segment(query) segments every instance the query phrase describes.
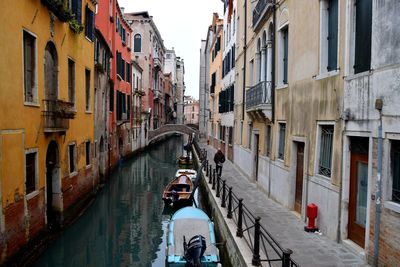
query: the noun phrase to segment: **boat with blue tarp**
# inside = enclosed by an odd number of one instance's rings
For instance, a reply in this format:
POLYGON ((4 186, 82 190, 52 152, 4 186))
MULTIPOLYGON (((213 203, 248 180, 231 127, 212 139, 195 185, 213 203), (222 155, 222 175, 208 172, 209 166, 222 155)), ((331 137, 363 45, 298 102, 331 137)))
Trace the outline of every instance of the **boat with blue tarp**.
POLYGON ((217 247, 213 223, 203 210, 193 207, 186 207, 177 211, 172 217, 169 223, 167 233, 166 262, 166 266, 174 267, 187 266, 199 266, 208 267, 221 266, 220 262, 219 251, 217 247))

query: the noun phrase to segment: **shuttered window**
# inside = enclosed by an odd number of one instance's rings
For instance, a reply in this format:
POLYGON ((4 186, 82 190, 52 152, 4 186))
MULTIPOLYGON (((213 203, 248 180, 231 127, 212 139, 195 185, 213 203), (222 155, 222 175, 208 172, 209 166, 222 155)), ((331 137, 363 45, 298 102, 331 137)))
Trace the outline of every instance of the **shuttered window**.
POLYGON ((128 82, 131 82, 131 65, 128 63, 126 63, 126 79, 124 79, 128 82))
POLYGON ((88 6, 86 6, 85 13, 86 11, 86 16, 85 22, 86 20, 85 27, 85 35, 92 41, 94 41, 94 15, 93 10, 92 12, 88 6))
POLYGON ((338 0, 331 0, 329 1, 328 16, 328 50, 328 63, 327 70, 329 71, 338 69, 337 68, 337 59, 338 37, 338 0))
POLYGON ((70 0, 72 1, 71 8, 72 6, 71 10, 74 15, 76 19, 79 24, 82 24, 82 0, 70 0))
POLYGON ((85 156, 86 162, 86 166, 90 165, 90 141, 86 141, 85 144, 86 151, 85 156))
POLYGON ((392 201, 399 203, 400 203, 400 141, 396 140, 393 140, 391 144, 391 152, 392 182, 392 201))
POLYGON ((35 98, 34 94, 35 90, 36 62, 36 38, 30 34, 24 31, 23 33, 24 63, 24 96, 26 102, 34 102, 35 98))
POLYGON ((321 126, 320 148, 319 166, 318 173, 327 177, 331 177, 331 170, 332 156, 333 142, 334 126, 332 125, 325 125, 321 126))
POLYGON ((90 70, 86 69, 85 70, 85 87, 86 103, 86 111, 89 111, 90 109, 90 79, 91 73, 90 75, 90 70))
POLYGON ((355 50, 354 69, 354 73, 358 73, 370 70, 371 58, 371 40, 372 18, 372 0, 357 0, 355 4, 356 6, 356 15, 355 38, 355 50))
POLYGON ((282 75, 283 81, 282 79, 283 84, 287 84, 288 82, 288 37, 289 39, 288 32, 288 28, 286 28, 282 30, 283 44, 283 57, 282 61, 283 65, 283 77, 282 75))
POLYGON ((135 34, 134 37, 134 52, 141 52, 141 35, 139 34, 135 34))

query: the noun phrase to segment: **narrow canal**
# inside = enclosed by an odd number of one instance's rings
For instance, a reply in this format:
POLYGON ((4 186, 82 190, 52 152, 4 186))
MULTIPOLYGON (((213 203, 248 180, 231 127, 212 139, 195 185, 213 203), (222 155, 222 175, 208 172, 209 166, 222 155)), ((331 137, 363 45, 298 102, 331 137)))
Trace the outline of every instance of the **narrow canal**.
POLYGON ((138 156, 123 163, 118 170, 113 173, 105 187, 98 195, 92 206, 84 213, 82 217, 63 233, 59 239, 50 245, 48 249, 33 266, 42 267, 57 267, 62 266, 70 267, 93 266, 99 267, 112 266, 164 266, 165 258, 165 233, 170 215, 162 213, 164 205, 161 198, 163 190, 178 169, 176 159, 181 155, 184 139, 183 137, 174 137, 156 146, 138 156))

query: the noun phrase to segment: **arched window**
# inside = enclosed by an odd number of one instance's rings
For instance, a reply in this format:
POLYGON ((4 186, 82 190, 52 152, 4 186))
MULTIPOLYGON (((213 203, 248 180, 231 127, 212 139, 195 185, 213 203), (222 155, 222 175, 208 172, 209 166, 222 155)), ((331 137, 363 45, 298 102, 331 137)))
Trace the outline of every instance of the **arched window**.
POLYGON ((141 52, 141 35, 139 34, 135 34, 134 37, 134 52, 141 52))
POLYGON ((55 46, 53 42, 48 42, 45 49, 45 60, 44 69, 45 91, 45 98, 49 100, 57 100, 58 98, 58 60, 57 51, 55 46))

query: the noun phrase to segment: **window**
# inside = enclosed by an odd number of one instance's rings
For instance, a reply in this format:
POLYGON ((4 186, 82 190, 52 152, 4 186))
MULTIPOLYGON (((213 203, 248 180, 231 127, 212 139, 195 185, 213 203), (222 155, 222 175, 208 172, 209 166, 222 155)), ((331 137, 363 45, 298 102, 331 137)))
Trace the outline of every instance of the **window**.
POLYGON ((36 67, 36 38, 27 32, 23 30, 23 36, 24 70, 24 102, 37 102, 36 81, 37 68, 36 67))
POLYGON ((240 144, 242 144, 243 140, 243 121, 241 121, 240 124, 240 144))
POLYGON ((320 174, 327 177, 331 177, 331 172, 332 154, 333 140, 334 126, 332 125, 321 125, 320 128, 320 144, 318 172, 320 174))
POLYGON ((288 31, 288 27, 287 27, 281 30, 281 55, 281 76, 280 74, 281 81, 283 84, 287 84, 288 82, 288 38, 289 40, 288 31))
POLYGON ((85 144, 85 149, 86 147, 85 152, 86 150, 85 156, 86 162, 86 166, 90 165, 90 141, 86 141, 85 144))
POLYGON ((400 141, 398 140, 393 140, 391 143, 391 165, 392 185, 392 195, 391 200, 394 202, 400 203, 400 141))
POLYGON ((82 0, 71 0, 71 10, 78 23, 78 24, 82 24, 82 0))
POLYGON ((211 79, 210 94, 214 94, 215 92, 216 79, 216 75, 215 71, 212 75, 211 79))
POLYGON ((250 69, 249 76, 250 74, 249 81, 250 86, 253 86, 253 80, 254 72, 253 74, 254 70, 254 60, 251 60, 250 63, 250 69))
POLYGON ((279 123, 279 138, 278 155, 278 159, 280 159, 284 160, 285 146, 285 141, 286 127, 286 123, 279 123))
POLYGON ((85 33, 86 37, 92 41, 94 40, 94 14, 92 10, 87 6, 86 5, 85 14, 85 33))
POLYGON ((370 70, 371 58, 371 41, 372 19, 372 0, 364 0, 362 1, 357 1, 357 4, 355 6, 356 11, 355 20, 355 47, 354 70, 354 74, 370 70))
POLYGON ((131 82, 131 66, 127 61, 126 64, 126 76, 125 80, 128 82, 131 82))
POLYGON ((248 132, 248 148, 251 149, 252 139, 253 124, 251 123, 249 123, 248 132))
POLYGON ((135 34, 134 37, 134 52, 141 52, 141 35, 139 34, 135 34))
POLYGON ((69 59, 68 60, 68 101, 75 104, 75 63, 73 60, 69 59))
POLYGON ((328 71, 337 70, 338 34, 338 0, 324 0, 320 2, 320 14, 321 24, 320 34, 321 38, 320 43, 321 47, 320 70, 321 73, 328 71))
POLYGON ((266 156, 270 157, 271 153, 271 140, 272 142, 271 133, 271 125, 267 125, 266 128, 266 136, 265 134, 266 140, 265 144, 266 148, 266 156))
POLYGON ((86 69, 85 70, 85 91, 86 101, 85 105, 86 111, 89 111, 90 109, 90 70, 86 69))
POLYGON ((110 88, 110 90, 109 97, 110 95, 109 111, 111 111, 111 113, 114 109, 114 88, 110 88))
POLYGON ((76 154, 76 148, 75 144, 70 144, 69 147, 69 167, 70 173, 72 173, 76 172, 76 160, 75 162, 76 154))
POLYGON ((27 151, 25 157, 26 155, 26 178, 25 180, 26 194, 28 194, 32 192, 37 190, 37 152, 29 152, 27 151))

